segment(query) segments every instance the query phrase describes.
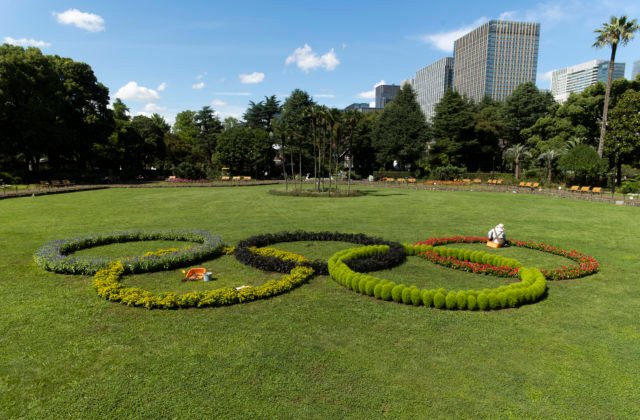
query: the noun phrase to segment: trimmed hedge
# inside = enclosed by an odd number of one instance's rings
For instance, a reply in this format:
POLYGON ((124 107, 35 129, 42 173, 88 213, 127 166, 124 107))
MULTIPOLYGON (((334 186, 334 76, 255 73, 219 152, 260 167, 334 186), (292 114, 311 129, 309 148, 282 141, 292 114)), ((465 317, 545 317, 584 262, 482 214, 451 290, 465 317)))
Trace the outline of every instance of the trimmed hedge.
MULTIPOLYGON (((351 262, 350 266, 354 271, 363 272, 377 271, 394 267, 405 261, 406 254, 402 244, 360 234, 356 234, 333 232, 314 232, 298 231, 267 234, 254 236, 239 242, 235 249, 234 254, 237 260, 246 265, 266 271, 272 271, 287 273, 300 263, 271 256, 257 254, 253 250, 278 243, 287 242, 310 241, 334 241, 345 242, 363 245, 372 245, 383 244, 388 246, 390 250, 388 253, 373 256, 351 262)), ((325 275, 329 274, 326 261, 320 260, 314 260, 301 264, 311 266, 317 274, 325 275)))
POLYGON ((187 266, 194 263, 206 260, 221 254, 223 247, 222 239, 205 231, 128 231, 53 241, 46 244, 35 252, 34 259, 38 265, 46 270, 66 274, 80 274, 91 275, 102 269, 106 268, 112 260, 102 257, 77 257, 72 254, 77 251, 110 244, 143 241, 168 240, 175 241, 196 242, 194 245, 164 253, 153 253, 146 255, 122 259, 124 273, 139 273, 166 270, 187 266))
MULTIPOLYGON (((338 283, 357 292, 369 295, 382 300, 399 302, 416 306, 434 307, 438 309, 459 310, 492 310, 518 307, 522 305, 536 302, 544 296, 546 289, 546 279, 539 269, 522 267, 518 271, 520 282, 502 286, 493 289, 471 290, 421 289, 414 286, 409 288, 403 284, 399 284, 367 274, 355 272, 348 264, 356 260, 369 258, 388 252, 390 247, 384 245, 373 245, 344 250, 336 253, 329 260, 328 267, 331 277, 338 283), (370 286, 365 288, 363 293, 360 288, 352 289, 351 280, 358 274, 370 286)), ((425 251, 418 246, 413 248, 406 246, 409 256, 425 251)), ((473 258, 481 259, 483 255, 477 254, 473 258)))

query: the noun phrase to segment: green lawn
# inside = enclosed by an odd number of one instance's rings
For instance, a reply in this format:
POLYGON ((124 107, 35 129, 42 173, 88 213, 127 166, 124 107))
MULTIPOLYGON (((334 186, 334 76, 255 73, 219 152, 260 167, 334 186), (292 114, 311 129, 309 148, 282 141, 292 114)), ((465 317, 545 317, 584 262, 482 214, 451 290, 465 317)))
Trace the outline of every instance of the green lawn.
MULTIPOLYGON (((364 197, 332 199, 273 196, 267 186, 236 188, 118 189, 0 200, 0 229, 0 418, 407 418, 460 417, 635 418, 640 417, 640 286, 640 233, 638 208, 526 194, 422 191, 395 189, 370 190, 364 197), (402 242, 413 242, 433 236, 482 235, 498 222, 505 223, 509 237, 544 242, 595 256, 602 263, 600 274, 564 282, 549 282, 548 296, 541 302, 516 309, 490 312, 444 311, 380 301, 353 293, 323 275, 287 294, 258 302, 221 308, 165 311, 133 308, 98 298, 90 277, 62 275, 43 271, 33 263, 33 253, 48 240, 130 229, 203 229, 219 234, 229 245, 254 234, 298 229, 354 232, 402 242)), ((180 270, 124 277, 123 282, 157 291, 184 291, 248 284, 256 285, 279 276, 245 267, 228 255, 202 264, 213 270, 216 280, 210 283, 182 283, 180 270)), ((405 265, 376 274, 419 287, 492 287, 510 280, 453 271, 411 256, 405 265)), ((169 241, 106 246, 83 252, 89 255, 134 255, 172 245, 169 241)), ((570 261, 531 250, 511 248, 499 251, 526 264, 550 268, 570 261)), ((329 257, 333 252, 350 246, 343 243, 289 243, 278 246, 311 257, 329 257)))

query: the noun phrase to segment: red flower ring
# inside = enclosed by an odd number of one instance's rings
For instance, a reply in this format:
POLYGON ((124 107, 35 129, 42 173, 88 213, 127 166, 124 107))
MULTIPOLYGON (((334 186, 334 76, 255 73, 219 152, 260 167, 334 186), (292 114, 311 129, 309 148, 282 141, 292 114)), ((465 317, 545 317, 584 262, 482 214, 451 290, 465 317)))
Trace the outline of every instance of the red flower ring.
MULTIPOLYGON (((511 246, 527 248, 560 256, 567 258, 578 263, 578 265, 564 266, 552 269, 539 269, 548 280, 567 280, 591 275, 599 271, 600 264, 594 257, 586 255, 576 250, 567 250, 548 244, 530 241, 509 240, 511 246)), ((500 276, 516 277, 519 269, 511 269, 507 267, 484 264, 472 263, 451 257, 444 257, 432 252, 428 251, 422 254, 428 260, 438 264, 457 269, 500 276)), ((418 242, 416 244, 436 247, 442 245, 458 243, 486 243, 486 237, 471 236, 455 236, 453 237, 437 237, 418 242)))

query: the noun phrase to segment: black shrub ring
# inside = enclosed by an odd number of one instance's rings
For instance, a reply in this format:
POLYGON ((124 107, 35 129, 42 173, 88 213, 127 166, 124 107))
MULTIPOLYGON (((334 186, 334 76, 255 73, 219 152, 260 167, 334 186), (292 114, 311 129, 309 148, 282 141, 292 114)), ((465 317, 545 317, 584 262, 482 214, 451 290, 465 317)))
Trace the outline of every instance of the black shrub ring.
POLYGON ((203 261, 220 254, 223 248, 222 239, 206 231, 192 230, 194 231, 139 231, 117 232, 107 234, 52 241, 41 247, 34 256, 36 263, 46 270, 66 274, 80 274, 91 275, 102 269, 106 268, 112 260, 102 257, 83 258, 74 256, 74 252, 81 250, 109 244, 143 241, 165 240, 195 242, 193 246, 162 255, 138 256, 121 260, 125 274, 165 270, 186 266, 196 262, 203 261))
POLYGON ((289 273, 296 265, 306 265, 311 266, 316 274, 325 275, 329 274, 327 262, 323 260, 313 260, 308 263, 299 264, 294 261, 287 261, 276 257, 261 255, 254 252, 251 248, 259 248, 283 242, 316 241, 336 241, 352 243, 362 245, 385 245, 389 246, 389 252, 373 255, 371 257, 349 261, 349 267, 360 272, 371 272, 395 267, 406 260, 405 250, 402 244, 361 234, 355 234, 335 232, 316 232, 296 231, 290 232, 286 231, 272 234, 257 235, 239 242, 235 249, 234 254, 237 260, 246 265, 266 271, 272 271, 284 273, 289 273))

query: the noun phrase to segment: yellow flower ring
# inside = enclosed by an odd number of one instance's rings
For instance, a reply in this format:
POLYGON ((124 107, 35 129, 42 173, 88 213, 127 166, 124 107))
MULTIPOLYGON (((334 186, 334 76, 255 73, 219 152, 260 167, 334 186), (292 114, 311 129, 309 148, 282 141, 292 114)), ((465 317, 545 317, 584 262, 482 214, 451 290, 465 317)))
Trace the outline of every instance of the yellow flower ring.
MULTIPOLYGON (((99 296, 111 301, 118 302, 131 306, 143 307, 149 309, 169 309, 215 307, 226 306, 263 299, 285 293, 301 285, 313 276, 314 272, 312 268, 307 266, 296 266, 286 275, 278 279, 269 281, 259 286, 221 288, 205 291, 197 291, 180 294, 169 292, 156 294, 140 288, 123 286, 120 281, 125 269, 120 260, 112 263, 105 269, 98 271, 94 277, 94 286, 99 296)), ((281 258, 301 261, 306 259, 298 255, 281 251, 276 251, 281 258)), ((273 253, 268 249, 256 249, 256 253, 273 253)))
MULTIPOLYGON (((415 286, 408 286, 355 271, 347 264, 356 260, 384 254, 389 251, 389 247, 385 245, 374 245, 344 250, 336 253, 329 260, 328 267, 331 277, 341 285, 358 293, 374 297, 382 300, 419 306, 434 307, 438 309, 461 310, 491 310, 517 307, 526 304, 537 302, 544 296, 546 289, 546 280, 543 274, 536 268, 520 268, 518 275, 521 281, 491 289, 471 290, 421 289, 415 286)), ((425 247, 417 245, 405 245, 406 255, 415 255, 425 251, 425 247)))
MULTIPOLYGON (((487 238, 473 236, 469 237, 459 236, 452 237, 433 237, 415 244, 429 247, 420 255, 432 262, 452 268, 495 275, 500 276, 517 277, 519 268, 511 263, 503 264, 488 262, 494 258, 504 259, 493 254, 483 253, 492 257, 485 257, 483 261, 472 261, 470 264, 464 256, 478 251, 464 250, 453 251, 449 248, 435 248, 442 245, 461 243, 485 243, 487 238)), ((548 244, 531 241, 509 240, 510 246, 527 248, 567 258, 577 263, 577 265, 563 266, 550 269, 539 269, 548 280, 564 280, 573 279, 590 275, 599 271, 600 265, 595 258, 575 250, 567 250, 548 244)))

